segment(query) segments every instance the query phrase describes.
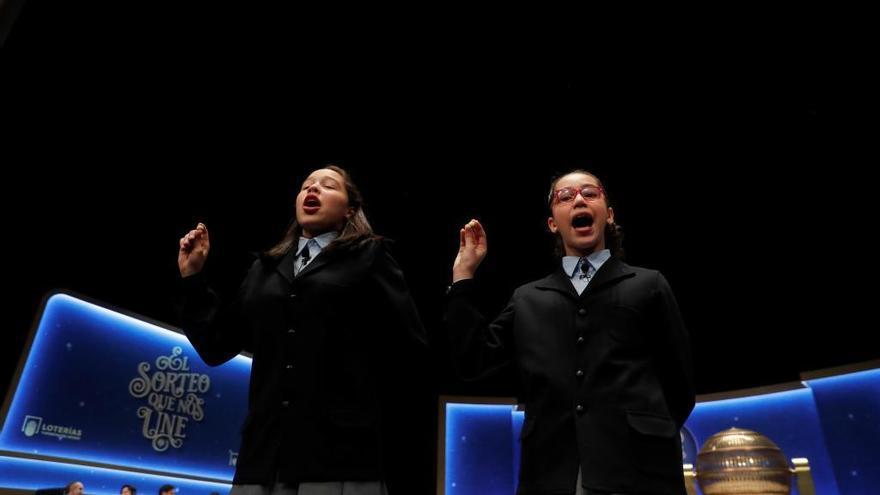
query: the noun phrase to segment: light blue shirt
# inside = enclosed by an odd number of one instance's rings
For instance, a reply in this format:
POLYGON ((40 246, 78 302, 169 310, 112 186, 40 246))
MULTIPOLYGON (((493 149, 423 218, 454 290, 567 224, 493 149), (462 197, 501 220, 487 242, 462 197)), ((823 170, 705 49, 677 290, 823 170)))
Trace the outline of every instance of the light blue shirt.
POLYGON ((592 253, 586 257, 568 256, 563 257, 562 262, 565 273, 569 276, 574 287, 579 295, 583 293, 592 278, 598 270, 611 256, 610 249, 605 249, 600 251, 592 253), (588 268, 586 278, 581 278, 581 269, 582 263, 588 263, 588 268))
POLYGON ((311 238, 307 238, 300 236, 298 240, 298 245, 296 253, 295 271, 295 275, 299 273, 304 267, 323 251, 324 248, 339 237, 339 233, 335 231, 330 231, 311 238), (308 249, 309 254, 308 261, 304 263, 303 256, 304 249, 308 249))

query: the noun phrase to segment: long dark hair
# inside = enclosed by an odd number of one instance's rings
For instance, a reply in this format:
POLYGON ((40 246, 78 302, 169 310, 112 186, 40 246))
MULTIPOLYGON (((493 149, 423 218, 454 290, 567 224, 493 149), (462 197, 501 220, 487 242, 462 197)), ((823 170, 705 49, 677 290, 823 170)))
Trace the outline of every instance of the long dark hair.
MULTIPOLYGON (((616 222, 606 224, 604 233, 606 248, 609 249, 612 255, 623 260, 625 253, 623 246, 624 233, 621 226, 616 222)), ((556 186, 559 180, 568 175, 578 173, 587 175, 594 178, 603 190, 607 208, 612 206, 611 201, 606 188, 600 178, 588 171, 583 169, 575 169, 570 171, 556 175, 552 178, 548 196, 548 206, 552 217, 552 204, 556 186)), ((561 257, 565 255, 564 247, 561 235, 557 233, 556 236, 555 254, 561 257)))
MULTIPOLYGON (((339 174, 343 179, 348 198, 349 207, 355 211, 350 217, 346 219, 339 236, 324 249, 326 253, 356 249, 380 237, 375 234, 363 210, 363 197, 347 171, 336 165, 330 164, 320 168, 331 170, 339 174)), ((295 216, 281 241, 264 253, 268 257, 279 259, 289 252, 297 244, 303 228, 297 223, 295 216)))

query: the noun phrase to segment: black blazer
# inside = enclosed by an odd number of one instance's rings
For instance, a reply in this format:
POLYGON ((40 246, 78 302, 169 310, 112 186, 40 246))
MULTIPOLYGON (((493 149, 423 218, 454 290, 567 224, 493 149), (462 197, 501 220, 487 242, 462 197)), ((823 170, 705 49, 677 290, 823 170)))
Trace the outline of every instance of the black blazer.
POLYGON ((522 453, 518 494, 571 494, 581 465, 584 485, 590 489, 629 493, 685 494, 679 431, 694 406, 694 389, 688 336, 671 289, 660 272, 629 266, 613 256, 601 266, 585 291, 579 296, 561 267, 545 278, 518 287, 504 311, 489 324, 475 308, 473 280, 460 281, 450 288, 446 319, 457 371, 463 378, 477 378, 513 361, 523 382, 521 402, 525 404, 525 420, 521 435, 522 453))
POLYGON ((402 371, 397 367, 414 349, 425 350, 426 335, 399 267, 389 253, 385 241, 371 241, 365 246, 349 252, 324 251, 294 278, 294 249, 278 261, 264 256, 253 263, 233 300, 224 305, 202 273, 182 279, 181 317, 183 330, 204 361, 213 366, 224 363, 246 348, 253 353, 248 415, 243 428, 234 484, 273 484, 276 480, 295 484, 302 481, 377 480, 385 479, 380 431, 383 418, 383 393, 402 371))

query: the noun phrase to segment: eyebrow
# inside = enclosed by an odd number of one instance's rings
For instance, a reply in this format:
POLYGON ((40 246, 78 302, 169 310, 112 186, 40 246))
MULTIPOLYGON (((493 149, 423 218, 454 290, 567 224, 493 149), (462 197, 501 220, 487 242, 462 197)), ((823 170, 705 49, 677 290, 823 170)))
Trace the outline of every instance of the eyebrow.
POLYGON ((564 186, 557 188, 559 189, 563 189, 567 187, 575 187, 582 188, 586 186, 598 187, 602 187, 597 184, 588 183, 584 183, 579 185, 573 186, 564 186))
POLYGON ((303 183, 304 184, 315 182, 320 182, 331 181, 337 185, 341 184, 338 180, 330 176, 324 176, 322 177, 317 177, 319 178, 312 177, 306 178, 303 183))

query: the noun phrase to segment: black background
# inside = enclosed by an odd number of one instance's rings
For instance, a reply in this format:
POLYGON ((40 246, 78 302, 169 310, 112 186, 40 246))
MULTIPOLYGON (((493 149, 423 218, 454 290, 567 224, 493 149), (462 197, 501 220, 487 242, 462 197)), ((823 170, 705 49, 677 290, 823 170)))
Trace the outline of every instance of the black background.
MULTIPOLYGON (((709 393, 799 380, 799 372, 878 358, 859 310, 870 306, 870 293, 835 275, 865 280, 868 230, 850 220, 871 200, 861 179, 842 170, 850 162, 847 126, 859 115, 859 85, 832 84, 832 97, 820 113, 817 92, 831 79, 819 63, 810 28, 788 30, 796 21, 771 24, 772 39, 755 40, 753 31, 706 22, 702 28, 650 22, 600 35, 574 14, 512 23, 491 15, 477 19, 466 12, 345 11, 312 13, 298 8, 201 5, 166 7, 28 1, 2 51, 4 135, 4 320, 0 383, 9 383, 43 294, 60 287, 142 314, 174 324, 169 301, 176 274, 177 239, 200 220, 212 230, 210 273, 223 290, 233 290, 248 262, 247 252, 268 248, 279 239, 292 215, 293 195, 308 172, 332 161, 350 170, 367 200, 366 212, 377 232, 398 241, 395 249, 431 337, 434 375, 424 379, 424 389, 441 394, 513 395, 510 375, 477 384, 459 383, 450 373, 440 317, 460 226, 473 216, 482 221, 489 234, 489 257, 479 271, 487 314, 497 312, 517 285, 544 275, 554 266, 545 199, 551 176, 581 166, 602 177, 625 231, 628 262, 664 271, 676 293, 693 341, 698 393, 709 393)), ((406 457, 423 488, 432 486, 433 424, 423 430, 421 454, 406 457)))

